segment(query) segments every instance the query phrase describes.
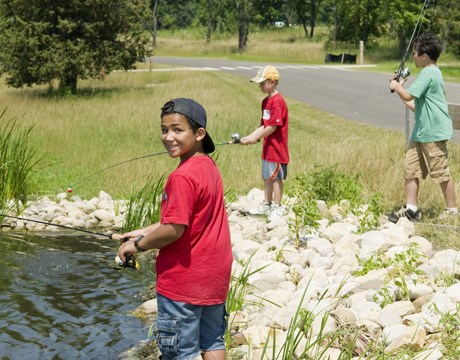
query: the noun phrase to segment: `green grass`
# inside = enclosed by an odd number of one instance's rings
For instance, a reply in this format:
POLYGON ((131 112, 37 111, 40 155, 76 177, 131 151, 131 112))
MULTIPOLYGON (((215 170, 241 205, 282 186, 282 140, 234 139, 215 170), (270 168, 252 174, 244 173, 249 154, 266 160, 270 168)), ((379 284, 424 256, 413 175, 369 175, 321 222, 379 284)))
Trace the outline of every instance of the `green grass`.
MULTIPOLYGON (((232 140, 231 133, 247 134, 259 125, 261 94, 259 88, 245 79, 221 72, 149 71, 143 72, 113 72, 103 81, 89 80, 79 81, 79 94, 65 96, 41 86, 21 89, 8 88, 0 77, 0 91, 2 95, 2 106, 7 109, 6 114, 0 121, 15 117, 23 124, 35 126, 30 136, 30 145, 45 157, 38 170, 39 196, 54 195, 72 186, 74 195, 89 198, 104 190, 116 198, 128 199, 132 188, 140 189, 149 178, 156 179, 171 172, 178 164, 177 160, 161 155, 131 162, 91 175, 114 164, 145 155, 164 151, 160 138, 160 107, 173 97, 191 97, 202 103, 208 112, 209 132, 216 143, 232 140)), ((309 174, 316 168, 333 166, 350 176, 359 176, 368 194, 382 193, 384 211, 390 211, 400 206, 404 200, 403 185, 403 161, 405 149, 404 134, 353 122, 321 111, 303 103, 287 98, 290 114, 290 150, 292 158, 286 183, 287 190, 297 174, 309 174)), ((226 194, 244 194, 254 187, 263 188, 260 176, 260 144, 252 146, 227 145, 218 147, 214 156, 222 173, 226 194)), ((442 195, 439 188, 429 180, 421 184, 420 205, 429 223, 443 207, 442 195)), ((437 229, 424 227, 421 231, 446 244, 456 243, 457 229, 449 230, 449 236, 437 229)), ((453 179, 460 179, 460 146, 450 142, 449 147, 453 179)), ((296 48, 303 40, 287 41, 281 33, 267 36, 280 36, 279 43, 296 48)), ((169 51, 176 49, 180 56, 185 39, 178 38, 169 51)), ((203 40, 193 45, 199 55, 207 45, 203 40)), ((264 42, 263 34, 251 34, 252 41, 264 42)), ((390 72, 394 70, 393 63, 388 62, 380 66, 390 72)), ((161 70, 156 64, 139 64, 145 68, 152 67, 161 70)), ((449 65, 454 76, 457 67, 449 65)), ((312 42, 311 46, 322 46, 320 42, 312 42)))

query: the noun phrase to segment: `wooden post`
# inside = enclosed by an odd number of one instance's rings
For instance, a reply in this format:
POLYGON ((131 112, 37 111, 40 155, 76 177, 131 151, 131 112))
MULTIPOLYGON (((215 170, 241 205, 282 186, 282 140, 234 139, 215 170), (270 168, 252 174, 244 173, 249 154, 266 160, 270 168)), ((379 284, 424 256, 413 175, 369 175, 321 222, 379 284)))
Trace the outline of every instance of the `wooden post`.
POLYGON ((364 43, 365 42, 361 41, 359 43, 359 64, 362 65, 364 64, 364 43))
POLYGON ((455 129, 460 129, 460 104, 458 104, 450 103, 449 105, 448 103, 449 114, 452 120, 454 130, 455 129))

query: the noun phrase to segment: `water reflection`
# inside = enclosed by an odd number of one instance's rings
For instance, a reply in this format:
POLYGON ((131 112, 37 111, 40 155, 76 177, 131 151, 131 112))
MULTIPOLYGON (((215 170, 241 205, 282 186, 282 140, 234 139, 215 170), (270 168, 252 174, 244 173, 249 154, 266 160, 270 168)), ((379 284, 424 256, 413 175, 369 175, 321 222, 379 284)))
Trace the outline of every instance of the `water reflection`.
POLYGON ((117 355, 146 337, 149 326, 128 313, 141 303, 139 296, 140 291, 151 279, 145 263, 141 272, 128 269, 117 271, 113 269, 114 264, 113 260, 117 244, 110 240, 65 232, 35 235, 4 232, 0 234, 1 253, 0 260, 0 354, 1 360, 12 359, 116 359, 117 355))

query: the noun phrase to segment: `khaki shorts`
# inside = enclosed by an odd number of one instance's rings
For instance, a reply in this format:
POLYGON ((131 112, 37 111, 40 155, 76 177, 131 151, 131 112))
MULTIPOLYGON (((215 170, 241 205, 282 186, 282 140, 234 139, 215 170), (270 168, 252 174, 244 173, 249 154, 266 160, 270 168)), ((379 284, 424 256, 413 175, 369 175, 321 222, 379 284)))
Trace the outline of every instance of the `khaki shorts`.
POLYGON ((411 141, 407 150, 405 160, 404 167, 405 179, 426 179, 428 173, 435 183, 442 183, 451 179, 448 162, 448 153, 446 145, 447 141, 432 142, 426 143, 413 142, 411 141))

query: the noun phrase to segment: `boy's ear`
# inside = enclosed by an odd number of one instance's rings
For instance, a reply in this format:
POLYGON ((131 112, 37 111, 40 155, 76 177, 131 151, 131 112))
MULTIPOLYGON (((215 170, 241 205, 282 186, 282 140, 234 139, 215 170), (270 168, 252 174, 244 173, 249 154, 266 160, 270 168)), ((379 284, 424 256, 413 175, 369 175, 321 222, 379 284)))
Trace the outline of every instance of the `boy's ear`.
POLYGON ((204 138, 206 134, 206 130, 204 128, 200 127, 200 129, 199 127, 196 133, 196 139, 199 141, 203 140, 203 138, 204 138))

